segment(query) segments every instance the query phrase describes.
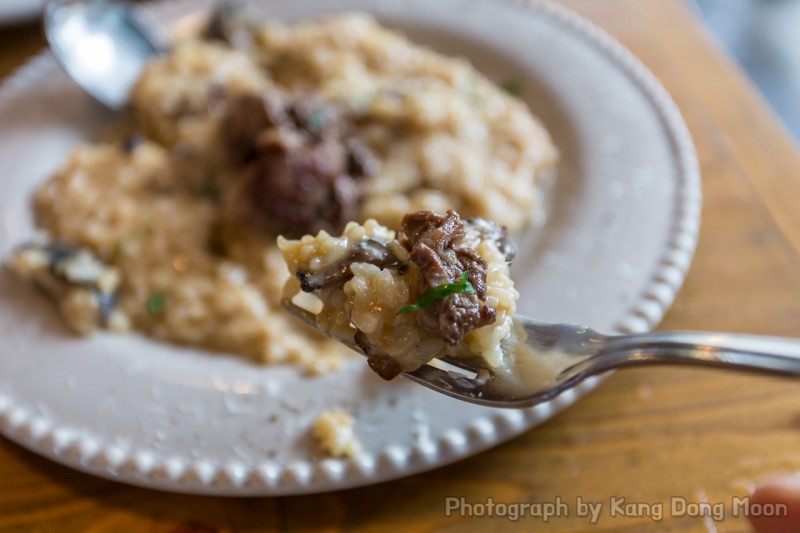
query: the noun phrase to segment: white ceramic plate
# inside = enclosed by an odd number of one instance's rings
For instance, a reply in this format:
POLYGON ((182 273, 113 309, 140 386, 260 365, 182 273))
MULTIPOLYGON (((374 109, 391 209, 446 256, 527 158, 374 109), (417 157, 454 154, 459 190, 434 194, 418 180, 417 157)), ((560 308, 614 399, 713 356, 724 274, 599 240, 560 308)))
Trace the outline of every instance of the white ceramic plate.
MULTIPOLYGON (((86 472, 129 483, 173 491, 231 495, 270 495, 318 492, 385 481, 447 464, 502 442, 547 419, 596 385, 595 379, 551 402, 526 411, 501 411, 467 405, 401 380, 385 384, 356 359, 342 372, 310 380, 291 368, 258 368, 240 360, 159 344, 139 337, 106 334, 83 340, 67 334, 47 300, 3 274, 0 278, 0 429, 7 437, 44 456, 86 472), (307 431, 321 408, 338 405, 355 413, 364 453, 352 460, 322 459, 307 431)), ((658 323, 682 281, 694 249, 699 217, 699 178, 692 143, 677 110, 661 86, 627 51, 593 26, 562 9, 545 4, 502 3, 474 0, 406 0, 402 2, 281 0, 260 7, 272 17, 295 19, 324 12, 358 8, 442 51, 467 56, 493 79, 518 78, 524 82, 524 98, 550 129, 564 156, 549 218, 539 237, 524 236, 513 271, 522 294, 521 312, 546 319, 584 323, 606 331, 645 330, 658 323)), ((62 163, 74 144, 97 136, 111 118, 70 83, 46 54, 16 73, 0 91, 0 157, 5 171, 0 186, 0 256, 4 257, 32 232, 28 203, 32 190, 62 163)), ((195 3, 161 5, 157 13, 169 21, 188 11, 195 3)))
POLYGON ((42 7, 42 0, 2 0, 0 3, 0 26, 20 23, 34 19, 39 15, 42 7))

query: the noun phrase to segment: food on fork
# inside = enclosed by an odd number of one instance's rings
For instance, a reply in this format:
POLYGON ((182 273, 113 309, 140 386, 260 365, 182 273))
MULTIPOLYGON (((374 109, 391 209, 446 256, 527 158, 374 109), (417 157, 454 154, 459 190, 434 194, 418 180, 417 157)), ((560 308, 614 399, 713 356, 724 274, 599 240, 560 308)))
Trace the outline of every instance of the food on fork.
POLYGON ((479 217, 465 219, 450 209, 445 215, 424 211, 406 214, 397 233, 370 219, 363 224, 349 223, 340 237, 334 237, 324 231, 295 240, 280 238, 278 244, 293 276, 285 284, 283 298, 314 315, 318 328, 334 338, 354 340, 367 357, 369 366, 384 379, 391 379, 405 371, 412 371, 436 357, 481 356, 489 367, 502 366, 501 342, 511 334, 512 320, 519 295, 509 275, 509 265, 515 253, 506 229, 479 217))

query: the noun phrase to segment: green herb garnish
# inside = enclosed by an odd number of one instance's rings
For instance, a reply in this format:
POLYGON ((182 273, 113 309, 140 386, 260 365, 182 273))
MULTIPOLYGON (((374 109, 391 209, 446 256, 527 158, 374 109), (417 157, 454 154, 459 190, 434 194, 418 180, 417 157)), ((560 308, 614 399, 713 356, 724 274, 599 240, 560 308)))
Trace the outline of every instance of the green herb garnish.
POLYGON ((306 126, 309 132, 316 135, 322 132, 327 122, 328 117, 326 107, 320 106, 313 111, 308 117, 306 121, 306 126))
POLYGON ((219 188, 215 183, 211 182, 205 182, 196 187, 193 191, 194 195, 201 198, 206 198, 212 200, 216 200, 220 198, 221 192, 219 188))
POLYGON ((158 317, 163 313, 167 295, 164 291, 154 291, 149 294, 146 303, 147 309, 151 316, 158 317))
POLYGON ((114 245, 114 251, 115 255, 120 255, 125 252, 125 248, 134 241, 149 235, 153 232, 153 227, 148 224, 141 224, 135 228, 132 232, 127 235, 120 238, 114 245))
POLYGON ((464 270, 461 275, 460 280, 456 282, 439 285, 426 291, 417 299, 416 303, 402 307, 396 314, 405 314, 420 311, 426 308, 449 295, 462 293, 465 294, 476 294, 475 290, 468 278, 469 272, 464 270))
POLYGON ((480 93, 478 85, 478 79, 475 75, 470 75, 462 86, 462 90, 468 102, 474 106, 479 107, 483 105, 484 101, 484 96, 480 93))
POLYGON ((517 79, 510 79, 503 81, 500 85, 500 87, 509 94, 513 96, 520 96, 523 91, 523 85, 521 81, 517 79))
POLYGON ((363 91, 351 100, 351 105, 356 111, 360 111, 362 112, 368 109, 376 98, 376 94, 375 91, 363 91))

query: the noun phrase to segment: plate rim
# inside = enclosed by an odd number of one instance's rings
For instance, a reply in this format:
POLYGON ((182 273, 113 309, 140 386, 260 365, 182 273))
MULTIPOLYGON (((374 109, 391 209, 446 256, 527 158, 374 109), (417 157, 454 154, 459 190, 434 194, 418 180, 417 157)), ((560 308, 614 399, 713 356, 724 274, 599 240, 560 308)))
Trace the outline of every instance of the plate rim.
MULTIPOLYGON (((389 446, 372 454, 363 454, 347 459, 324 459, 316 462, 298 461, 280 464, 267 459, 253 464, 234 462, 215 466, 201 459, 166 457, 147 451, 123 452, 113 445, 55 424, 27 405, 0 393, 0 433, 10 440, 48 459, 77 470, 111 480, 142 487, 180 493, 225 496, 269 496, 317 493, 369 485, 412 475, 453 463, 503 443, 553 416, 595 388, 607 376, 599 376, 590 379, 550 401, 522 411, 491 411, 486 417, 478 418, 466 428, 447 431, 437 441, 408 448, 389 446)), ((612 328, 618 333, 646 331, 658 324, 675 298, 688 271, 697 243, 700 225, 701 199, 700 168, 690 133, 677 106, 667 91, 650 70, 629 50, 598 26, 567 8, 550 0, 498 0, 500 4, 546 17, 587 41, 618 66, 642 90, 663 123, 677 157, 676 209, 668 241, 648 284, 612 328)), ((49 51, 44 50, 7 76, 0 87, 0 106, 8 105, 19 92, 49 69, 56 67, 49 51)), ((166 0, 147 7, 179 12, 191 3, 187 0, 166 0)))

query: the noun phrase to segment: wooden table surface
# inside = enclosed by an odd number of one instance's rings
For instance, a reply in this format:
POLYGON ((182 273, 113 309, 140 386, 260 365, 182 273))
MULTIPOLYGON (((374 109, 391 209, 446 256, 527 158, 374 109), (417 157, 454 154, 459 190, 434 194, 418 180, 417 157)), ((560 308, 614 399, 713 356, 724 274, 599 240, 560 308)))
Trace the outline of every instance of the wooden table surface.
MULTIPOLYGON (((0 529, 28 531, 216 531, 310 529, 361 531, 506 531, 541 528, 543 518, 529 517, 518 520, 445 515, 446 498, 462 498, 471 503, 500 502, 542 504, 560 498, 567 506, 565 515, 548 520, 547 531, 703 531, 736 532, 749 530, 745 518, 737 516, 734 498, 746 496, 753 482, 773 474, 800 469, 800 382, 703 370, 660 368, 619 372, 587 398, 549 422, 501 446, 451 466, 390 483, 321 495, 251 499, 230 499, 166 494, 101 480, 59 466, 0 439, 0 529), (681 502, 707 502, 714 511, 723 506, 724 520, 687 516, 680 507, 681 502), (577 499, 602 505, 596 524, 578 513, 577 499), (611 497, 623 497, 638 508, 637 516, 622 516, 613 508, 611 497), (664 516, 656 520, 660 503, 664 516)), ((606 29, 634 52, 665 85, 683 113, 696 143, 703 174, 704 202, 701 237, 694 262, 681 293, 660 327, 666 329, 720 330, 792 336, 800 332, 800 157, 790 137, 752 86, 713 41, 689 6, 680 0, 562 0, 566 4, 606 29)), ((4 77, 44 45, 37 26, 0 30, 0 76, 4 77)))

